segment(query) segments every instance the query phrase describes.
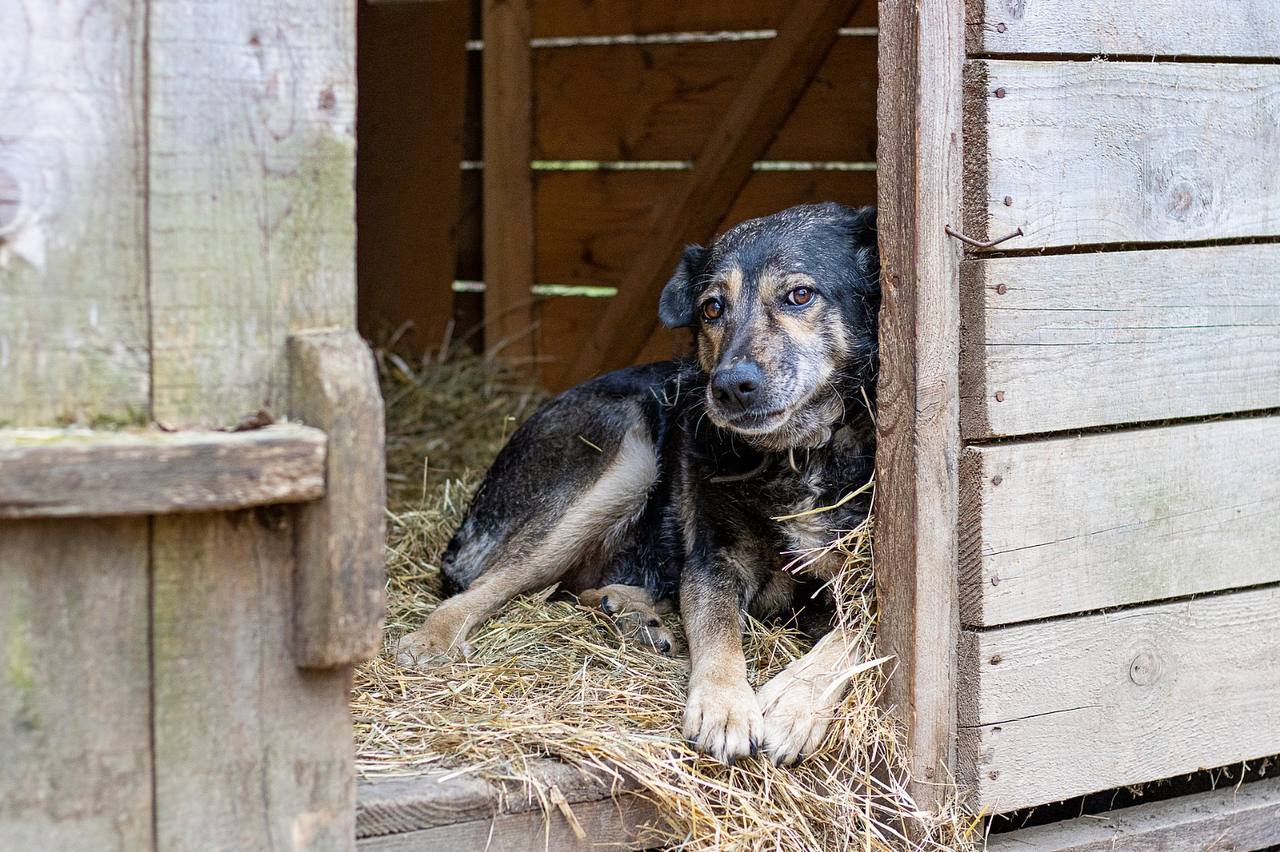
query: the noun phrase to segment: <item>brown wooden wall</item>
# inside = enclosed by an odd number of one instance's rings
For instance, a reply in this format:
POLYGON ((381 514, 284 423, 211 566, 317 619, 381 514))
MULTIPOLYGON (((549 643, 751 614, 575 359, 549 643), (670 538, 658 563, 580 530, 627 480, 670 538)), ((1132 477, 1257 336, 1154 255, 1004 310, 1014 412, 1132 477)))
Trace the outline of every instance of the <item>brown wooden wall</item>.
MULTIPOLYGON (((778 1, 681 3, 640 0, 551 0, 532 4, 532 129, 534 277, 538 293, 530 317, 536 328, 533 346, 541 380, 557 389, 578 380, 568 365, 607 308, 607 297, 546 294, 545 285, 617 289, 634 257, 653 235, 655 209, 690 178, 690 164, 779 25, 789 5, 778 1)), ((423 327, 417 345, 435 346, 450 310, 461 325, 483 319, 480 293, 442 294, 445 278, 483 282, 483 235, 480 13, 471 9, 471 40, 465 55, 465 111, 459 147, 452 143, 460 103, 440 93, 460 76, 455 44, 423 37, 426 64, 400 67, 377 56, 394 49, 403 33, 380 19, 439 16, 439 4, 364 8, 361 20, 378 23, 361 31, 361 117, 389 114, 373 100, 403 98, 404 87, 387 86, 389 79, 409 70, 434 115, 415 123, 361 125, 361 175, 379 175, 380 188, 361 182, 361 323, 367 334, 412 318, 423 327), (458 163, 458 202, 442 171, 413 161, 423 157, 458 163), (416 230, 420 248, 387 249, 388 238, 411 239, 416 230), (440 203, 412 202, 413 194, 432 194, 440 203), (414 137, 399 145, 387 139, 397 132, 414 137), (444 233, 456 238, 456 244, 437 249, 444 233), (364 248, 377 245, 378 256, 366 256, 364 248), (402 217, 427 218, 410 226, 402 217), (389 265, 388 250, 403 258, 389 265)), ((876 3, 864 2, 851 19, 764 157, 777 170, 756 170, 724 218, 723 227, 797 203, 834 199, 852 204, 875 203, 876 3)), ((660 330, 641 354, 644 360, 671 355, 684 337, 660 330)))

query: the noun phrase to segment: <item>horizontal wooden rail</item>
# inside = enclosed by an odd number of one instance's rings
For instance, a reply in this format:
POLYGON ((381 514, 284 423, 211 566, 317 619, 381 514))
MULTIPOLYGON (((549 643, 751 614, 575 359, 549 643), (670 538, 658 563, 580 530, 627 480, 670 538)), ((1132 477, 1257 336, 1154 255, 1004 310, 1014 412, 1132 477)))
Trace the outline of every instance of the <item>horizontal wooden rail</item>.
POLYGON ((113 432, 78 429, 0 429, 0 518, 113 516, 225 510, 318 499, 325 494, 326 435, 321 430, 294 424, 285 424, 239 432, 193 431, 166 432, 146 430, 113 432))
POLYGON ((1172 852, 1215 849, 1226 851, 1264 848, 1280 837, 1280 779, 1269 779, 1237 786, 1229 784, 1222 789, 1145 804, 989 837, 987 852, 1150 852, 1157 849, 1172 852))

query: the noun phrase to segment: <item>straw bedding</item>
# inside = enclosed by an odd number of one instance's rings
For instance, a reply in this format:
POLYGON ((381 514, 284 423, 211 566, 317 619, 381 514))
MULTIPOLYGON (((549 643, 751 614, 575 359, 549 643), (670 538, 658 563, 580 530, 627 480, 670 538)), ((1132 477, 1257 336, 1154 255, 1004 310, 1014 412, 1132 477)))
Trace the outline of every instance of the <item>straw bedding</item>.
MULTIPOLYGON (((904 789, 906 774, 901 738, 876 703, 889 662, 858 670, 821 751, 795 768, 778 768, 759 758, 729 768, 691 751, 679 733, 688 665, 682 652, 669 659, 625 642, 602 615, 544 593, 516 600, 474 636, 472 660, 426 673, 408 672, 391 662, 389 650, 401 634, 417 627, 439 600, 438 558, 489 461, 515 426, 541 402, 540 394, 513 382, 489 363, 467 355, 418 364, 381 352, 387 402, 389 503, 387 653, 358 670, 354 694, 358 771, 365 777, 409 774, 446 767, 467 767, 485 777, 535 780, 530 764, 545 757, 636 781, 664 816, 663 838, 674 849, 874 850, 971 848, 978 823, 953 807, 938 815, 919 814, 904 789), (910 843, 903 834, 907 821, 917 826, 910 843)), ((874 601, 870 565, 870 527, 846 531, 832 546, 846 555, 848 565, 835 590, 847 628, 861 638, 864 659, 874 661, 874 601)), ((759 685, 806 650, 805 639, 786 625, 751 623, 747 628, 746 653, 754 684, 759 685)), ((681 635, 677 616, 669 616, 674 635, 681 635)), ((547 791, 532 790, 544 802, 547 791)))

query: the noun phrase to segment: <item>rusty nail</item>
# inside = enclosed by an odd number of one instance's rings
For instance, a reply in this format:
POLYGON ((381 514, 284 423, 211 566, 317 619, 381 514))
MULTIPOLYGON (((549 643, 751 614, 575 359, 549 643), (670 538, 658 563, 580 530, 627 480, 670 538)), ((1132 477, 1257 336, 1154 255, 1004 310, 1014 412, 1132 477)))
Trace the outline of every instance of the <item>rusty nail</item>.
POLYGON ((1000 578, 997 576, 992 576, 990 581, 992 586, 998 586, 1000 582, 1000 578))
POLYGON ((997 402, 1003 402, 1005 398, 1005 394, 1004 391, 995 391, 994 397, 997 402))
POLYGON ((994 654, 990 659, 990 665, 997 665, 1001 663, 1003 659, 1002 655, 998 654, 994 654))
POLYGON ((999 486, 1003 480, 1001 475, 998 474, 993 477, 991 481, 993 486, 999 486))
POLYGON ((1007 31, 1007 25, 1003 22, 1001 22, 996 25, 996 29, 998 33, 1003 33, 1007 31))
POLYGON ((994 92, 996 98, 1004 98, 1006 94, 1006 90, 1002 87, 998 87, 994 92))
POLYGON ((1024 235, 1020 226, 1013 232, 999 238, 985 242, 977 240, 952 229, 950 225, 945 225, 944 230, 947 235, 959 240, 964 243, 977 248, 986 249, 991 248, 1015 237, 1024 235))
POLYGON ((1013 206, 1013 200, 1012 196, 1005 195, 1003 199, 1003 204, 1006 206, 1013 206))
POLYGON ((998 295, 1003 295, 1007 293, 1007 286, 1004 284, 1000 284, 995 288, 998 295))

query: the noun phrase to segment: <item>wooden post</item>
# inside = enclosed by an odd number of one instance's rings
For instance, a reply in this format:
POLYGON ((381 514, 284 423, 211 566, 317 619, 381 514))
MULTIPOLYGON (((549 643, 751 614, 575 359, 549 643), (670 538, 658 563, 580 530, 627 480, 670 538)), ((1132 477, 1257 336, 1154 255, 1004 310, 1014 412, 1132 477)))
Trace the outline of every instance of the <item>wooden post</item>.
POLYGON ((483 11, 483 188, 485 304, 485 348, 512 364, 532 370, 533 342, 532 288, 534 281, 533 187, 530 160, 532 133, 531 0, 485 0, 483 11))
POLYGON ((661 287, 676 267, 685 244, 710 239, 750 176, 752 164, 764 154, 776 133, 806 89, 838 35, 839 27, 849 18, 861 0, 797 0, 717 125, 712 128, 688 178, 653 218, 654 233, 628 271, 591 338, 584 343, 569 375, 587 377, 631 363, 646 343, 657 324, 657 307, 661 287))
POLYGON ((955 658, 958 635, 957 550, 959 423, 959 244, 946 236, 943 227, 957 220, 961 189, 961 79, 964 55, 964 4, 949 0, 882 0, 880 8, 878 131, 879 227, 883 292, 878 423, 876 568, 881 652, 897 657, 885 696, 907 733, 915 799, 922 808, 936 807, 944 798, 956 744, 955 658))

